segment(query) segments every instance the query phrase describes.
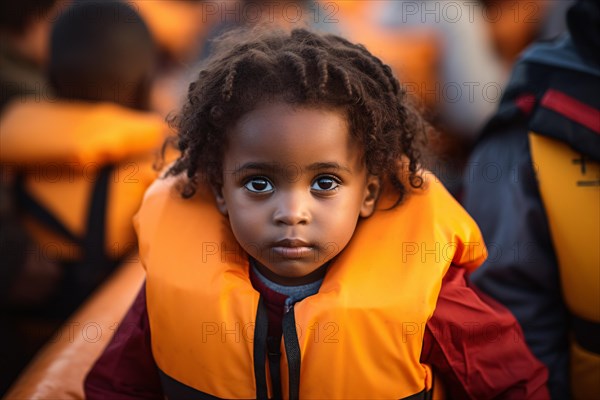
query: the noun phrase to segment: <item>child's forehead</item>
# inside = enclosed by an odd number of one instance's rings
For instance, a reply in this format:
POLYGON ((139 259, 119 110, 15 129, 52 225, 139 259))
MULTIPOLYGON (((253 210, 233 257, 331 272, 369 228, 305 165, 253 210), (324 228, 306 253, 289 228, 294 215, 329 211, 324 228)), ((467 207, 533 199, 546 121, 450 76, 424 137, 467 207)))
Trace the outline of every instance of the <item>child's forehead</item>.
POLYGON ((226 153, 226 158, 246 161, 249 160, 273 164, 291 162, 312 164, 317 163, 333 163, 346 164, 354 161, 360 149, 350 132, 346 114, 340 109, 311 106, 290 105, 285 103, 277 102, 263 104, 244 115, 233 127, 228 134, 229 138, 226 153))
POLYGON ((334 132, 340 133, 335 136, 341 146, 350 139, 350 131, 346 113, 339 109, 322 107, 310 105, 293 105, 281 102, 263 103, 243 115, 229 132, 232 140, 246 140, 250 139, 255 141, 270 140, 277 140, 276 144, 284 144, 287 140, 313 138, 315 130, 321 134, 316 136, 330 135, 334 132))
POLYGON ((338 138, 350 138, 350 125, 347 111, 341 107, 337 107, 308 104, 291 104, 279 101, 259 104, 244 114, 233 124, 228 133, 233 140, 241 134, 250 135, 256 140, 264 139, 266 135, 273 139, 283 140, 294 137, 306 137, 314 130, 328 132, 333 130, 346 133, 338 138))

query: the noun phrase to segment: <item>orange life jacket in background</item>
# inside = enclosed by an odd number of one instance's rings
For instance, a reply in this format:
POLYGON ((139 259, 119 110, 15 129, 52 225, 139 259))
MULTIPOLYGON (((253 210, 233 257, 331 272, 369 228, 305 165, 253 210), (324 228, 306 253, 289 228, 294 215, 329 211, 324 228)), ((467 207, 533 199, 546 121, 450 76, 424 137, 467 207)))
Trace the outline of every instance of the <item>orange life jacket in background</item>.
POLYGON ((15 102, 6 109, 0 120, 0 158, 3 168, 17 169, 20 176, 17 186, 17 202, 24 214, 24 221, 39 246, 40 257, 47 257, 60 262, 73 261, 86 263, 116 261, 136 246, 131 219, 139 207, 145 190, 157 175, 152 167, 156 149, 160 148, 167 129, 161 118, 151 113, 135 111, 113 104, 95 104, 79 102, 37 102, 33 100, 25 102, 15 102))
POLYGON ((160 117, 152 113, 137 111, 109 103, 57 102, 42 102, 32 99, 25 102, 15 101, 7 108, 0 121, 2 145, 0 149, 0 162, 9 164, 30 165, 53 162, 64 163, 94 163, 105 164, 118 162, 150 152, 162 144, 166 127, 160 117))
MULTIPOLYGON (((477 225, 436 180, 428 178, 427 189, 417 191, 392 211, 376 211, 371 217, 361 220, 349 244, 331 265, 318 293, 295 304, 284 316, 281 373, 284 397, 313 399, 338 398, 420 398, 431 388, 432 372, 420 359, 425 326, 434 311, 443 276, 451 263, 472 270, 484 262, 485 248, 477 225)), ((266 315, 260 296, 250 283, 248 257, 235 240, 226 217, 218 212, 209 190, 200 191, 191 199, 182 199, 176 188, 177 178, 156 181, 147 193, 140 211, 135 218, 140 255, 147 272, 147 305, 152 335, 152 351, 161 373, 166 397, 209 395, 227 399, 266 398, 271 390, 265 361, 266 315)))
POLYGON ((585 344, 587 335, 593 335, 598 340, 594 331, 600 323, 600 164, 582 155, 563 142, 531 132, 529 136, 532 158, 537 175, 542 200, 544 205, 559 266, 564 298, 569 310, 574 316, 574 335, 571 341, 571 371, 572 391, 575 399, 584 399, 600 392, 600 354, 587 350, 585 344))

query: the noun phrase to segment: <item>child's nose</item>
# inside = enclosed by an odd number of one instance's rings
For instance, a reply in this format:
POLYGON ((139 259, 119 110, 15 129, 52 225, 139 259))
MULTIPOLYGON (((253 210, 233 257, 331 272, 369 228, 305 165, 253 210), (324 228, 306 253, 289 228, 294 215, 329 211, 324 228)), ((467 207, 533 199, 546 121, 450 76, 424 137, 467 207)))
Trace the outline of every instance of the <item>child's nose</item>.
POLYGON ((309 223, 311 219, 309 209, 309 203, 306 195, 296 192, 292 192, 290 193, 280 193, 278 200, 276 209, 273 215, 274 223, 279 224, 290 225, 305 224, 309 223))

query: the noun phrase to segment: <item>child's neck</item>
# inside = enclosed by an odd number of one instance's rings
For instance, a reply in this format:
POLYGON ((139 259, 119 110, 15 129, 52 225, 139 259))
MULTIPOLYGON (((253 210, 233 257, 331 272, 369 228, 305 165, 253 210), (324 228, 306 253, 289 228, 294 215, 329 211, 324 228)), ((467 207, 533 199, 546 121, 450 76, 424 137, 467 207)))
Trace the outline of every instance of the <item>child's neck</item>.
POLYGON ((255 263, 251 263, 252 272, 261 284, 269 290, 279 294, 285 296, 285 304, 290 305, 302 300, 307 297, 314 295, 318 292, 324 278, 312 282, 293 286, 280 284, 272 281, 263 275, 258 269, 255 263))

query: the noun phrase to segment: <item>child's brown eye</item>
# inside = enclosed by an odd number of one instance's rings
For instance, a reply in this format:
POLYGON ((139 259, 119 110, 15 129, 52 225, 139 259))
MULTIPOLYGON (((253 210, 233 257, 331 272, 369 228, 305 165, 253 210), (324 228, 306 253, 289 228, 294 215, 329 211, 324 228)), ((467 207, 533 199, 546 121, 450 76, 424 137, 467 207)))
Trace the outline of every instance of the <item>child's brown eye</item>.
POLYGON ((322 191, 328 191, 336 189, 339 185, 338 181, 332 177, 327 176, 325 177, 321 177, 315 180, 311 186, 312 191, 313 190, 322 191))
POLYGON ((254 178, 245 183, 244 187, 251 192, 258 193, 264 193, 272 191, 273 187, 271 183, 266 179, 264 178, 254 178))

